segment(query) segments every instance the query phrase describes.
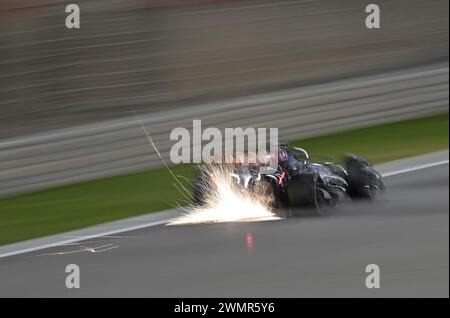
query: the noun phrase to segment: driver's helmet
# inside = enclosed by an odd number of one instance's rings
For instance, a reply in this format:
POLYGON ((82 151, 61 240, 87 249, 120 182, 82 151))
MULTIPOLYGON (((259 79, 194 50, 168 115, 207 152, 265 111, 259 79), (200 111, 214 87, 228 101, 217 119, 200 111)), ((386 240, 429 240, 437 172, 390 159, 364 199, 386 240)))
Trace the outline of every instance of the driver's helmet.
POLYGON ((283 164, 287 162, 289 158, 288 152, 287 151, 285 147, 279 147, 278 152, 278 160, 279 164, 283 164))

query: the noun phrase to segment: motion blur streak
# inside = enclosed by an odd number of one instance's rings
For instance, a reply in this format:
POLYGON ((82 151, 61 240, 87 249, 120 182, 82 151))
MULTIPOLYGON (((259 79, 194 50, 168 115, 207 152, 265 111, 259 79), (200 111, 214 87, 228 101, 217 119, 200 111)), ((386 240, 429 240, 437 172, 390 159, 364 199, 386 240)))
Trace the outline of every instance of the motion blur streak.
POLYGON ((71 2, 56 0, 32 0, 10 1, 1 0, 0 8, 0 138, 9 138, 71 126, 127 116, 130 103, 137 111, 150 113, 170 109, 182 109, 186 106, 296 87, 328 81, 365 75, 441 61, 448 59, 448 0, 379 0, 375 2, 382 8, 381 28, 375 31, 367 29, 364 24, 366 3, 359 0, 331 0, 311 1, 267 0, 237 1, 233 0, 205 1, 159 1, 161 7, 152 0, 113 1, 109 0, 75 0, 81 9, 81 29, 68 31, 64 26, 65 5, 71 2))
MULTIPOLYGON (((212 178, 214 183, 211 192, 205 193, 205 204, 201 206, 196 206, 187 209, 187 213, 167 224, 169 225, 176 225, 198 223, 212 223, 229 222, 274 220, 279 219, 270 209, 271 197, 264 194, 265 192, 263 188, 256 189, 250 192, 242 189, 233 182, 230 169, 222 167, 218 167, 206 166, 205 169, 212 178)), ((203 192, 207 189, 201 189, 203 192)))

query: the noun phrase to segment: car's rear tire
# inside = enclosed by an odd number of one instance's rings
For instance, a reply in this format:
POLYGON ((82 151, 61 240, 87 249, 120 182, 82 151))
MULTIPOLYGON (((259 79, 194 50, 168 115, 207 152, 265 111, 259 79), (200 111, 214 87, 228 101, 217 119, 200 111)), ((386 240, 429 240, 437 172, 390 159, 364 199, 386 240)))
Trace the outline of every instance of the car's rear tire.
POLYGON ((321 216, 325 215, 329 208, 329 202, 331 197, 327 198, 328 193, 319 187, 318 176, 311 174, 301 174, 303 175, 298 175, 292 178, 288 186, 288 201, 289 205, 292 209, 292 214, 300 216, 321 216))
POLYGON ((314 203, 315 193, 316 176, 312 174, 300 174, 293 177, 289 182, 287 190, 287 197, 289 206, 295 208, 309 206, 314 203))

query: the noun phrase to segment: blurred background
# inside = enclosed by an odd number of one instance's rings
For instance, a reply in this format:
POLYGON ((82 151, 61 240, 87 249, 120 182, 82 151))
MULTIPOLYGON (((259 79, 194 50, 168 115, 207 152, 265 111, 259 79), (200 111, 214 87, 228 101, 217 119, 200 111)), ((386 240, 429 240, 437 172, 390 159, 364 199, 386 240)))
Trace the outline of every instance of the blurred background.
POLYGON ((448 0, 376 0, 381 9, 381 29, 366 29, 365 24, 367 3, 359 0, 307 0, 303 1, 227 0, 77 0, 81 13, 81 28, 68 30, 65 26, 67 0, 1 0, 0 5, 0 195, 5 196, 60 185, 160 167, 161 163, 147 143, 131 114, 132 107, 143 120, 166 158, 170 147, 169 134, 174 127, 190 127, 193 119, 202 119, 205 125, 220 127, 279 127, 283 138, 295 139, 404 119, 448 112, 448 0))

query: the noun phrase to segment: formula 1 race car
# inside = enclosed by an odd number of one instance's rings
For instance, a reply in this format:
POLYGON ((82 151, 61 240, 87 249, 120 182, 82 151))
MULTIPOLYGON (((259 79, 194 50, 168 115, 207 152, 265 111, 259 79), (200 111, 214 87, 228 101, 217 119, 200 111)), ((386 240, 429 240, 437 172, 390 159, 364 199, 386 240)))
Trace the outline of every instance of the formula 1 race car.
MULTIPOLYGON (((323 163, 315 163, 311 161, 309 155, 304 149, 281 144, 279 151, 278 168, 261 174, 259 167, 240 165, 233 166, 230 172, 232 179, 241 191, 253 192, 264 188, 264 194, 272 197, 271 204, 275 212, 283 216, 291 216, 297 208, 308 208, 301 210, 321 215, 330 208, 339 206, 342 199, 350 199, 355 200, 360 199, 375 200, 382 191, 386 190, 382 177, 367 160, 353 155, 349 155, 345 157, 343 166, 328 160, 323 163)), ((194 204, 202 205, 214 185, 214 181, 206 170, 199 170, 194 185, 194 204)))

